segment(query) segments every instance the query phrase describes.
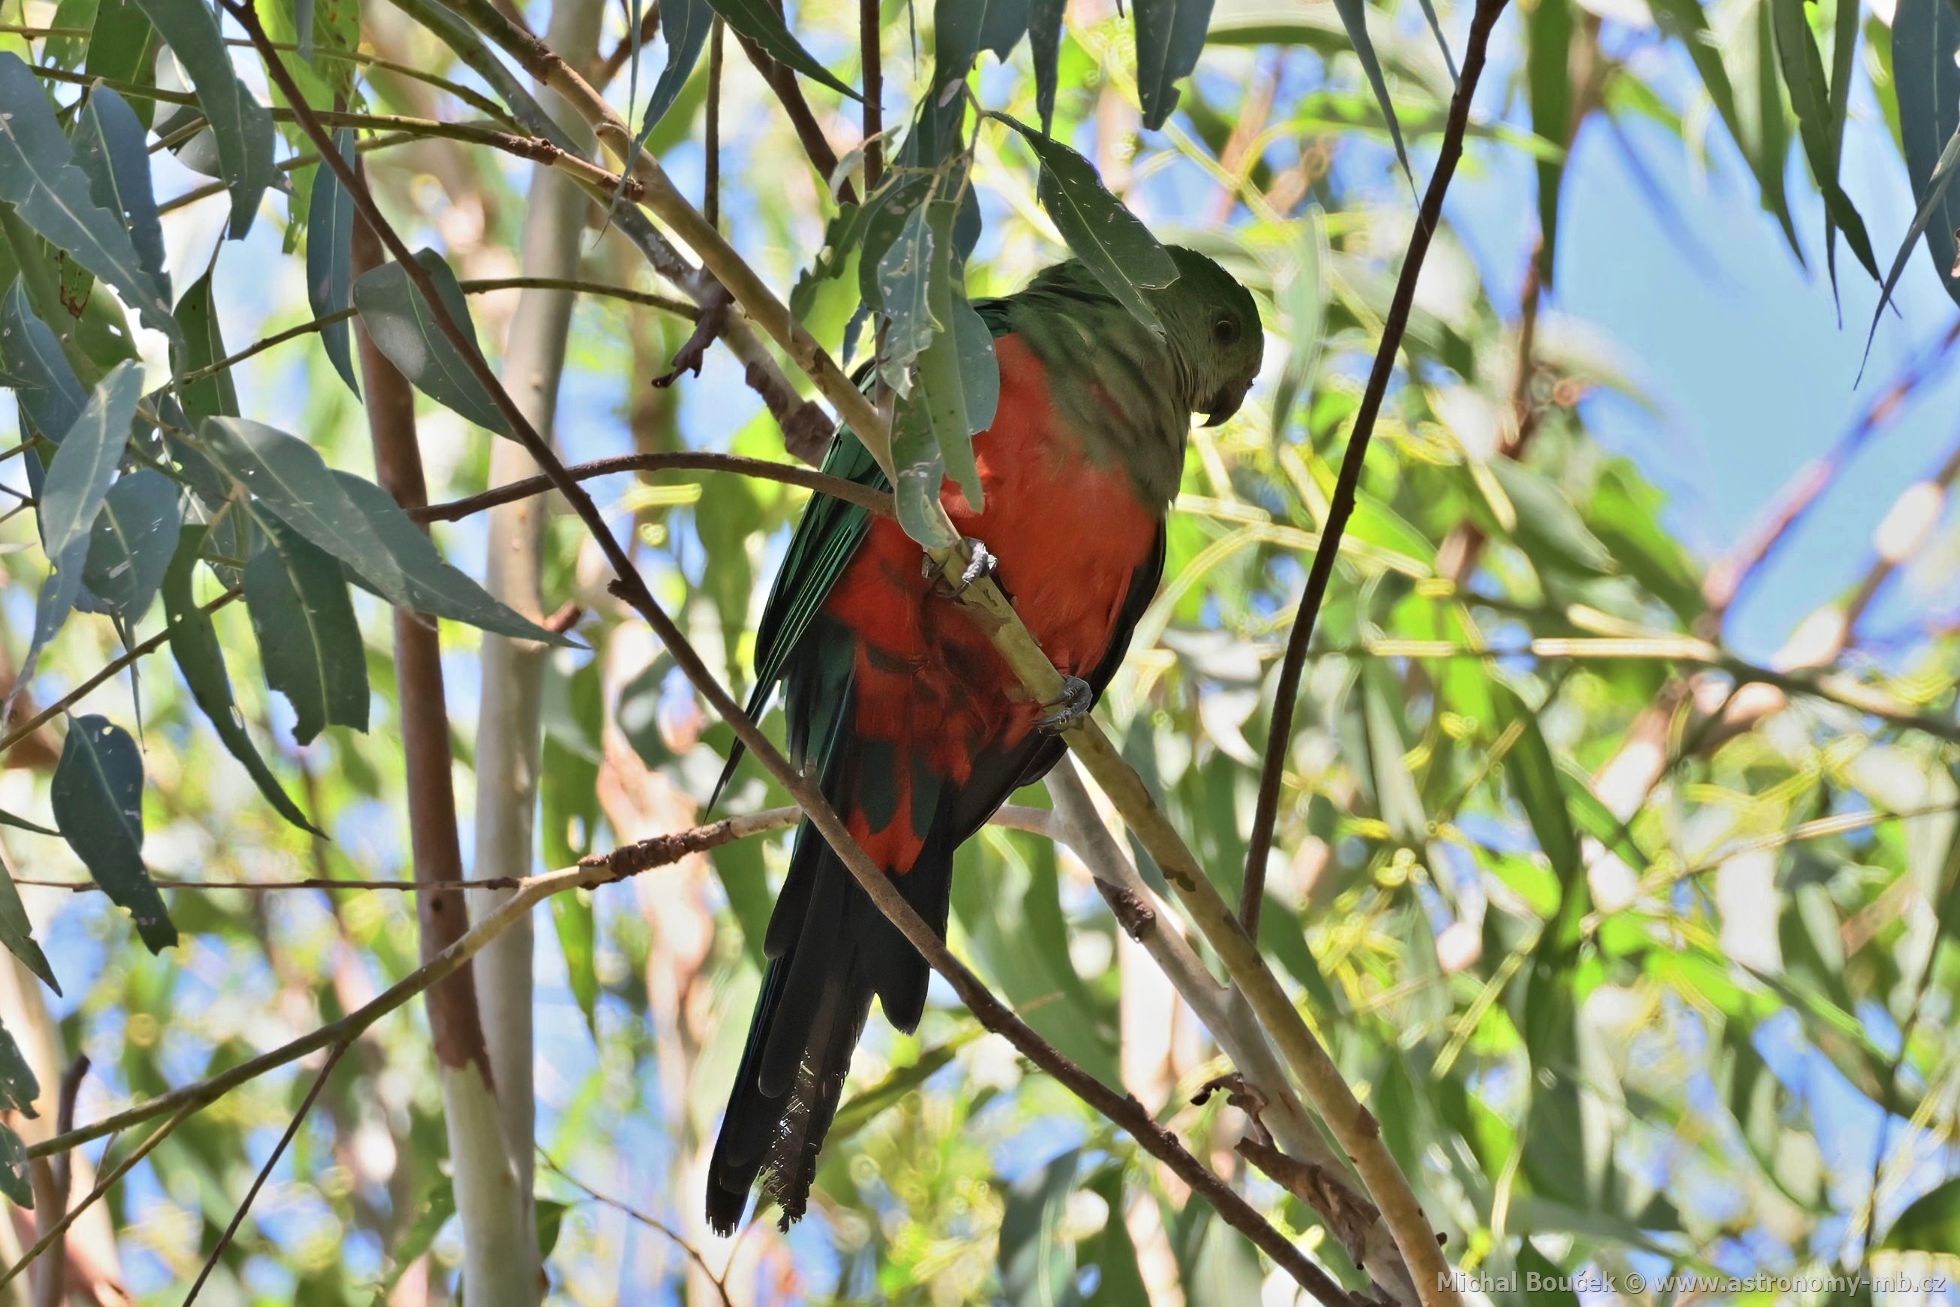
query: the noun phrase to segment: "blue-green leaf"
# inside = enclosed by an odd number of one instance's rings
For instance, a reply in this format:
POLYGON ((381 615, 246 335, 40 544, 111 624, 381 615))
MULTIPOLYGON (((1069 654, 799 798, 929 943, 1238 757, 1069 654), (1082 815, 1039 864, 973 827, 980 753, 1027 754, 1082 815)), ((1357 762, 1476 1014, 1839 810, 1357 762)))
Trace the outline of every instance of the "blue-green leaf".
POLYGON ((1905 243, 1909 246, 1923 230, 1927 249, 1943 288, 1960 304, 1960 276, 1956 276, 1956 229, 1960 229, 1960 197, 1951 190, 1953 142, 1960 133, 1960 68, 1955 61, 1960 49, 1960 12, 1950 0, 1899 0, 1892 32, 1893 71, 1899 110, 1899 123, 1908 173, 1920 210, 1905 243))
MULTIPOLYGON (((307 278, 309 305, 316 318, 328 318, 353 306, 352 233, 355 216, 354 201, 331 166, 317 166, 309 197, 307 241, 307 278)), ((349 322, 344 320, 331 323, 321 330, 321 341, 335 370, 358 397, 360 390, 351 351, 349 322)), ((348 161, 355 159, 354 129, 343 128, 334 133, 335 149, 348 161)))
POLYGON ((216 142, 220 172, 232 196, 231 237, 242 238, 251 227, 264 191, 274 182, 274 128, 270 112, 256 100, 236 74, 212 8, 202 0, 136 0, 187 73, 216 142))
POLYGON ((15 380, 14 393, 34 429, 49 441, 58 442, 79 416, 89 397, 60 346, 59 338, 32 310, 23 278, 17 278, 0 305, 0 365, 15 380))
POLYGON ((211 616, 196 603, 192 581, 206 529, 200 525, 185 528, 173 555, 166 555, 167 570, 162 586, 172 655, 197 703, 232 756, 243 765, 261 793, 287 821, 305 831, 320 834, 286 793, 253 742, 235 702, 220 643, 211 616))
POLYGON ((667 46, 667 60, 650 94, 639 133, 639 140, 644 141, 677 99, 697 62, 712 25, 716 10, 709 0, 662 0, 659 15, 661 33, 667 46))
MULTIPOLYGON (((390 262, 361 276, 352 287, 352 299, 373 342, 413 385, 480 427, 508 437, 513 433, 486 389, 468 367, 463 356, 440 329, 419 290, 399 263, 390 262)), ((453 273, 439 254, 424 248, 415 259, 433 277, 439 298, 476 349, 476 338, 468 307, 453 273)))
POLYGON ((1051 133, 1058 83, 1058 63, 1066 0, 1032 0, 1029 7, 1028 30, 1037 88, 1037 111, 1043 133, 1051 133))
POLYGON ((788 29, 781 13, 767 0, 710 0, 714 7, 734 32, 754 42, 774 60, 853 99, 862 98, 854 89, 840 80, 802 46, 788 29))
MULTIPOLYGON (((46 956, 32 935, 32 924, 26 913, 10 871, 0 865, 0 943, 34 974, 58 994, 62 992, 46 956)), ((37 834, 58 836, 59 832, 7 815, 5 824, 32 831, 37 834)))
POLYGON ((329 723, 367 730, 369 693, 364 651, 343 575, 335 560, 277 521, 267 527, 264 544, 244 569, 244 593, 269 686, 287 697, 295 711, 294 740, 304 746, 329 723))
POLYGON ((159 213, 153 189, 146 143, 146 129, 126 101, 106 86, 93 87, 79 115, 73 141, 77 162, 89 178, 92 198, 104 209, 123 218, 137 254, 157 296, 167 299, 170 291, 159 213))
POLYGON ((130 734, 99 715, 69 718, 69 727, 50 789, 51 802, 59 830, 108 897, 131 914, 141 938, 153 953, 178 942, 177 932, 141 857, 144 834, 141 807, 144 777, 140 753, 130 734))
POLYGON ((88 175, 76 165, 72 147, 62 132, 38 79, 15 54, 0 51, 0 199, 14 205, 17 215, 55 248, 116 290, 150 325, 174 338, 176 331, 167 302, 145 268, 122 215, 103 208, 93 196, 88 175))
MULTIPOLYGON (((181 331, 181 346, 173 350, 173 370, 179 378, 208 369, 227 357, 212 282, 214 271, 208 271, 185 292, 173 314, 181 331)), ((223 416, 236 417, 240 411, 234 382, 229 369, 223 369, 179 385, 178 393, 186 414, 194 420, 223 416)))
POLYGON ((1175 262, 1146 226, 1104 187, 1094 167, 1076 151, 1006 115, 995 115, 1021 133, 1042 165, 1037 195, 1072 251, 1107 289, 1141 321, 1161 331, 1156 315, 1140 293, 1139 288, 1164 288, 1178 276, 1175 262))
POLYGON ((1193 72, 1203 48, 1214 0, 1133 0, 1138 85, 1144 126, 1152 130, 1161 129, 1180 96, 1175 84, 1193 72))
POLYGON ((83 574, 86 591, 79 604, 84 611, 113 613, 127 623, 134 623, 146 613, 164 578, 181 525, 181 491, 176 483, 158 471, 143 466, 125 474, 110 488, 91 533, 83 574))

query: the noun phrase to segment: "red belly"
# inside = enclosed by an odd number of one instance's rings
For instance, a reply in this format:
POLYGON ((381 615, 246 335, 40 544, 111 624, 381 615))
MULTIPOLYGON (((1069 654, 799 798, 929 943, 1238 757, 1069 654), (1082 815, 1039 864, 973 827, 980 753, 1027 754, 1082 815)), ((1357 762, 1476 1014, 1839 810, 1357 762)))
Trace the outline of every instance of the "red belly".
MULTIPOLYGON (((1049 403, 1045 370, 1016 336, 995 342, 1003 377, 997 420, 973 442, 987 507, 977 514, 949 479, 941 498, 958 531, 984 542, 1000 561, 998 580, 1042 647, 1063 673, 1086 676, 1108 653, 1134 572, 1147 560, 1155 539, 1157 520, 1138 503, 1124 469, 1092 463, 1049 403)), ((826 601, 825 611, 858 635, 855 724, 859 737, 897 744, 900 757, 958 785, 968 780, 975 757, 1021 744, 1044 709, 1029 701, 990 643, 953 601, 931 595, 921 568, 922 551, 893 521, 878 518, 826 601)), ((897 872, 908 869, 918 850, 903 792, 897 819, 875 832, 853 814, 853 832, 882 865, 897 872)), ((910 765, 899 766, 899 785, 908 792, 910 765)))

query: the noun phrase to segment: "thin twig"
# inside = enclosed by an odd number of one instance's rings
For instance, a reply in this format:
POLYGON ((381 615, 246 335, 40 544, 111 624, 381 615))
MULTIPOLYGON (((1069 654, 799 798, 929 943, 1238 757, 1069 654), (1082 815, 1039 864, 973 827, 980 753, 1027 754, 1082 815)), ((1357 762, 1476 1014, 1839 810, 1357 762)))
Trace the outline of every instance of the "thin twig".
MULTIPOLYGON (((111 1170, 100 1178, 93 1190, 43 1232, 32 1247, 0 1277, 0 1288, 12 1282, 56 1241, 62 1238, 69 1227, 203 1104, 196 1102, 183 1102, 172 1115, 111 1170)), ((28 1157, 45 1156, 54 1151, 44 1144, 28 1149, 28 1157)))
POLYGON ((192 1307, 207 1280, 215 1269, 273 1170, 306 1118, 337 1064, 350 1045, 343 1043, 331 1047, 324 1063, 271 1153, 259 1171, 206 1260, 183 1301, 183 1307, 192 1307))
MULTIPOLYGON (((65 711, 135 661, 159 648, 169 640, 172 630, 168 626, 135 646, 108 663, 61 698, 40 711, 0 739, 0 755, 4 753, 57 715, 65 711)), ((218 610, 241 596, 243 590, 230 588, 201 607, 200 611, 207 615, 218 610)))
POLYGON ((536 1153, 548 1170, 592 1201, 615 1211, 663 1236, 682 1250, 714 1287, 724 1307, 735 1307, 727 1287, 725 1273, 717 1275, 697 1247, 666 1223, 618 1199, 600 1192, 569 1173, 539 1144, 536 1153))
MULTIPOLYGON (((811 469, 774 461, 706 451, 623 454, 567 467, 568 474, 579 481, 631 471, 668 470, 724 471, 794 485, 844 500, 885 518, 895 515, 890 494, 811 469)), ((454 521, 502 504, 543 493, 554 487, 550 476, 541 475, 505 484, 466 498, 412 510, 410 515, 420 521, 454 521)))
POLYGON ((720 185, 722 96, 725 55, 725 23, 718 13, 712 21, 709 42, 709 57, 707 99, 705 106, 703 212, 706 219, 713 226, 720 227, 720 185))
MULTIPOLYGON (((772 58, 753 41, 738 34, 737 38, 752 65, 782 106, 810 162, 820 177, 827 182, 837 174, 838 157, 817 121, 795 73, 772 58)), ((837 197, 845 203, 856 203, 856 190, 847 179, 839 179, 837 197)))
POLYGON ((1472 96, 1485 62, 1490 33, 1506 0, 1478 0, 1462 71, 1432 175, 1422 201, 1384 325, 1381 339, 1357 412, 1316 551, 1281 664, 1244 875, 1239 916, 1255 939, 1293 720, 1308 649, 1356 496, 1366 454, 1412 311, 1417 284, 1427 251, 1441 220, 1444 199, 1462 153, 1472 96))

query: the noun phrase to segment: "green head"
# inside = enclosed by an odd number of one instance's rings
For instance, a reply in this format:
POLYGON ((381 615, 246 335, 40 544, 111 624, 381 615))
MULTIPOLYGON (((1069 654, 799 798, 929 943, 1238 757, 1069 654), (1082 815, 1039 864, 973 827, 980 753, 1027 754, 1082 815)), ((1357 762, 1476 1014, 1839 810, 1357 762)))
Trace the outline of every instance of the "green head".
POLYGON ((1263 334, 1255 301, 1246 288, 1214 260, 1186 247, 1169 246, 1179 274, 1171 286, 1143 292, 1162 323, 1180 390, 1190 412, 1206 414, 1208 425, 1218 425, 1239 409, 1263 359, 1263 334))

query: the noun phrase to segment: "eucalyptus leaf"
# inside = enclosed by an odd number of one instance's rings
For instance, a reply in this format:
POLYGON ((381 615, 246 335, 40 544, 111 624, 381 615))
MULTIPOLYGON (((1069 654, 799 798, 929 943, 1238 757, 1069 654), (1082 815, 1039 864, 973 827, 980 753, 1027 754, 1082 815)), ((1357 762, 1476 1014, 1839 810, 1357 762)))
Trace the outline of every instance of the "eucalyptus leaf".
POLYGON ((175 661, 198 706, 212 724, 221 742, 251 777, 261 794, 288 822, 309 833, 321 834, 285 791, 253 743, 235 701, 225 663, 224 652, 211 617, 194 599, 193 577, 206 531, 201 525, 184 528, 174 554, 166 555, 167 570, 162 586, 170 645, 175 661))
POLYGON ((235 385, 229 369, 218 370, 193 381, 181 382, 182 377, 208 369, 227 357, 212 283, 213 273, 209 271, 186 291, 175 309, 175 317, 181 331, 181 346, 173 352, 173 368, 180 380, 178 394, 186 414, 195 421, 215 417, 237 417, 240 411, 235 385))
POLYGON ((244 592, 268 684, 288 699, 296 713, 294 740, 304 746, 328 725, 345 725, 364 732, 368 725, 369 693, 366 663, 345 580, 335 560, 288 527, 275 523, 266 531, 264 544, 244 569, 244 592))
POLYGON ((83 573, 86 593, 79 602, 83 611, 112 613, 131 625, 147 612, 163 581, 181 525, 181 491, 177 484, 156 470, 142 466, 124 475, 110 488, 92 530, 83 573))
POLYGON ((154 953, 178 943, 177 931, 141 857, 144 834, 141 805, 144 782, 142 760, 134 739, 124 730, 97 714, 70 719, 62 753, 50 786, 51 803, 60 832, 111 901, 129 912, 145 945, 154 953))
POLYGON ((121 216, 155 295, 166 300, 170 291, 159 212, 153 189, 146 143, 146 128, 125 100, 107 86, 95 86, 79 112, 72 142, 78 164, 89 178, 92 197, 101 208, 121 216))
POLYGON ((659 22, 662 36, 667 46, 667 59, 649 97, 637 139, 644 142, 675 102, 697 63, 715 18, 715 6, 707 0, 660 0, 659 22))
POLYGON ((735 33, 752 41, 774 60, 855 100, 863 98, 807 51, 789 30, 780 11, 767 0, 711 0, 713 6, 735 33))
POLYGON ((230 237, 241 239, 251 227, 264 191, 275 181, 273 120, 268 110, 258 102, 237 75, 212 8, 202 0, 136 0, 188 75, 214 139, 221 175, 232 197, 230 237))
POLYGON ((1131 0, 1137 59, 1137 79, 1144 127, 1153 130, 1160 129, 1180 99, 1175 83, 1188 76, 1195 68, 1204 45, 1214 0, 1131 0))
MULTIPOLYGON (((475 424, 508 438, 513 435, 506 419, 456 347, 441 330, 420 291, 399 263, 390 262, 361 276, 352 286, 352 299, 373 342, 414 386, 475 424)), ((414 258, 433 280, 440 300, 479 354, 474 327, 462 291, 447 263, 433 250, 420 250, 414 258)))
POLYGON ((177 333, 168 304, 137 251, 123 215, 103 208, 93 195, 89 175, 76 165, 73 149, 61 129, 39 80, 16 54, 0 50, 0 199, 14 206, 15 213, 54 248, 110 286, 153 327, 173 337, 177 333))
MULTIPOLYGON (((37 977, 58 995, 63 993, 48 959, 33 936, 32 927, 11 873, 4 865, 0 865, 0 943, 37 977)), ((0 814, 0 823, 46 836, 58 836, 59 832, 7 814, 0 814)))
MULTIPOLYGON (((308 203, 307 252, 307 281, 309 305, 316 319, 326 319, 353 307, 352 234, 356 213, 353 199, 332 168, 323 164, 316 168, 308 203)), ((344 320, 329 323, 320 332, 322 345, 339 376, 357 396, 361 395, 351 349, 350 324, 344 320)), ((356 158, 354 129, 341 127, 334 134, 335 150, 350 163, 356 158)))

